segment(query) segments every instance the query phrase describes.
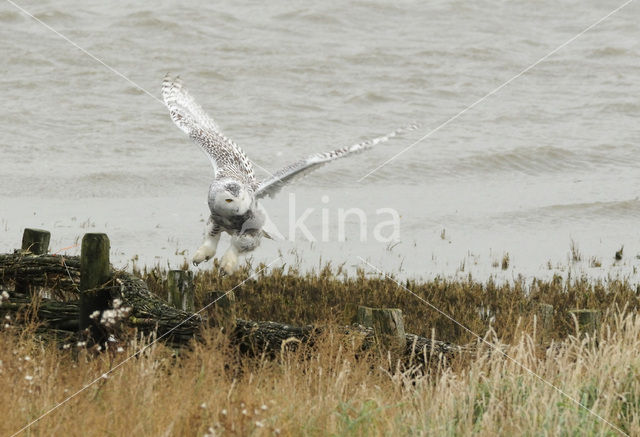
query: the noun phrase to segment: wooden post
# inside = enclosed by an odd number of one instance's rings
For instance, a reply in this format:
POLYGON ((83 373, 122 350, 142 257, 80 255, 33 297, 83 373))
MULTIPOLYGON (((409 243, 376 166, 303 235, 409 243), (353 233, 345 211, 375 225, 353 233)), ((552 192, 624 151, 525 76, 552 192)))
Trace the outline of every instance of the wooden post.
POLYGON ((194 293, 193 274, 191 271, 179 270, 169 270, 167 277, 167 286, 168 290, 167 301, 173 306, 179 309, 190 312, 194 312, 194 293))
POLYGON ((207 298, 209 303, 215 302, 206 310, 211 324, 220 328, 226 333, 232 332, 236 326, 236 298, 234 292, 219 292, 215 291, 208 294, 207 298))
POLYGON ((373 318, 372 313, 373 309, 369 307, 363 306, 358 306, 356 317, 356 323, 366 327, 373 327, 373 318))
POLYGON ((47 253, 49 245, 50 239, 50 232, 45 230, 29 228, 26 228, 23 233, 22 244, 22 250, 28 251, 36 255, 42 255, 47 253))
MULTIPOLYGON (((50 240, 50 232, 45 230, 26 228, 23 233, 21 250, 30 252, 35 255, 47 254, 50 240)), ((17 277, 15 285, 15 291, 19 293, 26 293, 30 291, 29 283, 23 278, 17 277)))
POLYGON ((552 305, 543 303, 538 305, 536 313, 537 319, 537 327, 539 342, 541 344, 546 344, 550 340, 553 328, 553 316, 554 310, 552 305))
POLYGON ((346 324, 350 324, 357 323, 357 316, 358 306, 354 303, 349 302, 344 304, 342 314, 342 321, 346 324))
POLYGON ((598 310, 581 309, 579 310, 572 310, 568 312, 577 321, 578 334, 582 333, 585 334, 594 335, 594 333, 597 333, 600 327, 601 317, 601 312, 598 310))
POLYGON ((403 317, 401 309, 380 309, 374 308, 372 312, 373 327, 378 343, 386 348, 397 349, 405 347, 405 334, 403 317))
POLYGON ((90 335, 95 341, 100 342, 104 340, 104 331, 100 326, 100 316, 91 317, 97 310, 100 314, 109 307, 109 293, 105 290, 99 290, 101 286, 108 282, 111 276, 110 271, 109 254, 110 244, 108 236, 103 233, 86 233, 83 238, 81 247, 80 270, 80 331, 90 327, 90 335))

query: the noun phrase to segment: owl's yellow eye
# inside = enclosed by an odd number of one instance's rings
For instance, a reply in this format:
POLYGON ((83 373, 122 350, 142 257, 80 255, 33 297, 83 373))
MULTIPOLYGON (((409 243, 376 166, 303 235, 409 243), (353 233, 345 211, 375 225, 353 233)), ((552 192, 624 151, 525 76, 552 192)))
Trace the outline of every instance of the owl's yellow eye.
POLYGON ((225 199, 226 202, 229 203, 233 201, 233 199, 225 199))

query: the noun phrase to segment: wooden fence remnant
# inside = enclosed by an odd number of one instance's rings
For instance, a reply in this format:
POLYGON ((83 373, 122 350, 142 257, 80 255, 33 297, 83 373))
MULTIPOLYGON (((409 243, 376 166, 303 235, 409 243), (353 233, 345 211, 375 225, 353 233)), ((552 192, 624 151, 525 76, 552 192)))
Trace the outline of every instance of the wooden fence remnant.
POLYGON ((569 314, 574 318, 577 325, 578 334, 584 334, 593 335, 598 332, 600 327, 601 321, 601 312, 598 310, 582 309, 578 309, 569 311, 569 314))
POLYGON ((537 322, 537 329, 538 339, 540 344, 546 344, 551 339, 553 327, 553 321, 554 309, 552 305, 542 303, 537 306, 536 312, 537 322))
POLYGON ((30 228, 25 228, 22 239, 22 250, 28 251, 37 255, 42 255, 47 253, 50 241, 50 232, 45 230, 30 228))
MULTIPOLYGON (((50 232, 45 230, 30 228, 25 228, 23 234, 21 247, 22 251, 27 251, 35 255, 43 255, 47 253, 50 241, 50 232)), ((15 291, 21 293, 28 293, 33 290, 26 279, 18 276, 16 279, 15 291)))
MULTIPOLYGON (((204 323, 216 324, 216 320, 175 308, 150 291, 145 281, 129 273, 110 268, 108 272, 102 271, 107 286, 98 288, 108 294, 106 304, 109 298, 121 300, 121 308, 131 308, 127 316, 122 319, 122 327, 135 329, 146 335, 153 335, 174 347, 183 347, 201 339, 201 330, 204 323)), ((78 294, 81 299, 84 292, 76 286, 79 277, 84 290, 94 291, 87 282, 88 276, 84 276, 84 270, 92 271, 87 264, 92 259, 87 255, 96 251, 95 244, 90 244, 93 236, 102 234, 88 234, 83 241, 83 259, 78 256, 66 256, 64 266, 58 256, 44 255, 26 257, 20 253, 0 254, 0 290, 16 276, 23 275, 33 284, 40 286, 50 286, 55 283, 56 292, 71 296, 78 294)), ((314 344, 315 338, 326 329, 321 326, 297 326, 280 322, 236 319, 235 328, 228 333, 232 343, 239 346, 242 353, 277 356, 282 352, 282 346, 294 338, 304 343, 314 344)), ((54 338, 65 338, 64 342, 86 340, 86 335, 78 330, 81 310, 79 300, 58 301, 44 296, 37 304, 37 317, 41 323, 37 328, 39 333, 50 335, 54 338)), ((416 360, 425 365, 423 358, 433 351, 447 360, 455 354, 473 352, 473 347, 461 346, 405 333, 404 348, 398 351, 406 359, 416 360)), ((350 325, 339 327, 340 333, 362 337, 362 347, 364 351, 377 344, 378 340, 371 326, 366 327, 350 325)), ((10 314, 12 319, 29 307, 31 300, 28 296, 17 295, 0 305, 0 318, 10 314)), ((98 238, 104 260, 108 257, 108 238, 98 238)), ((94 284, 103 285, 100 280, 94 280, 94 284)), ((100 319, 88 319, 99 323, 100 319)), ((230 294, 225 297, 232 301, 230 294)), ((224 298, 218 303, 225 304, 224 298)), ((85 309, 85 315, 90 313, 85 309)))
POLYGON ((86 233, 82 240, 80 263, 80 313, 79 322, 81 331, 90 327, 90 335, 93 340, 99 342, 103 341, 104 331, 100 326, 101 313, 109 307, 110 295, 103 287, 111 279, 111 270, 109 259, 110 242, 107 235, 103 233, 86 233))
POLYGON ((358 306, 357 310, 356 319, 356 323, 357 323, 365 327, 373 327, 373 317, 372 313, 374 309, 369 307, 363 306, 358 306))
POLYGON ((405 344, 405 333, 403 316, 401 309, 375 308, 372 311, 372 316, 373 326, 377 341, 382 346, 388 349, 394 349, 403 348, 405 344))
POLYGON ((168 287, 167 301, 174 307, 185 311, 192 312, 194 311, 194 291, 193 274, 191 271, 179 270, 170 270, 167 275, 167 289, 168 287))

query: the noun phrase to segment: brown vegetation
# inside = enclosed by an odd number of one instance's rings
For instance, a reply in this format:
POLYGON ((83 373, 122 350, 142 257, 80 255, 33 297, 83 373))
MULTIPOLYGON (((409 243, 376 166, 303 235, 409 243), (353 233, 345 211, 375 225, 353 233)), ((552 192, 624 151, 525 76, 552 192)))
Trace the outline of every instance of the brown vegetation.
MULTIPOLYGON (((353 339, 330 327, 348 323, 353 305, 402 308, 408 332, 462 344, 472 341, 472 336, 434 311, 392 281, 361 272, 351 277, 328 267, 315 274, 303 275, 293 269, 273 269, 235 289, 238 317, 256 320, 276 320, 295 324, 322 323, 329 326, 312 345, 284 351, 275 357, 241 355, 215 328, 205 331, 203 343, 193 343, 191 349, 176 351, 158 342, 121 366, 29 428, 29 435, 401 435, 535 434, 616 435, 616 427, 630 435, 640 434, 640 320, 636 315, 639 302, 638 288, 619 280, 595 284, 580 280, 522 283, 504 285, 438 280, 422 283, 402 281, 405 286, 506 352, 509 356, 614 425, 610 426, 514 362, 486 345, 444 367, 434 367, 425 373, 410 365, 399 365, 380 350, 363 353, 353 339), (567 310, 583 307, 603 310, 603 326, 597 340, 576 335, 567 310), (554 344, 541 347, 535 336, 532 308, 541 301, 555 306, 554 344)), ((7 407, 0 425, 1 434, 13 433, 118 364, 150 341, 133 338, 112 344, 107 352, 96 353, 81 346, 39 341, 33 323, 25 329, 8 319, 0 334, 0 400, 7 407)), ((228 290, 246 278, 246 270, 228 278, 207 272, 196 275, 197 299, 201 301, 210 290, 228 290)), ((164 294, 164 273, 155 268, 142 274, 152 290, 164 294)))

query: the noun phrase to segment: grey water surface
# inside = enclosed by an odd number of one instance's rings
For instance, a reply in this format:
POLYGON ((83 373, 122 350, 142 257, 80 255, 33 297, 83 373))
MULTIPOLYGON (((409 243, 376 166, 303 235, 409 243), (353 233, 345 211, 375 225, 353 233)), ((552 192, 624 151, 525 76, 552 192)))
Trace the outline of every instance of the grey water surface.
POLYGON ((7 2, 0 2, 0 41, 2 112, 0 119, 0 252, 19 246, 23 227, 42 227, 52 231, 52 251, 74 246, 85 232, 107 232, 111 238, 114 264, 131 267, 136 254, 138 264, 178 265, 199 247, 207 212, 206 193, 212 173, 208 160, 173 124, 159 100, 162 77, 168 72, 181 75, 190 91, 230 137, 243 147, 263 176, 297 158, 381 135, 414 121, 423 127, 356 156, 328 165, 264 202, 272 220, 287 239, 265 242, 252 256, 254 262, 271 262, 282 252, 284 262, 312 269, 325 262, 370 270, 360 259, 401 276, 429 278, 438 275, 510 278, 543 276, 574 271, 594 277, 620 275, 636 279, 640 243, 640 3, 633 2, 361 181, 364 175, 504 83, 622 4, 614 1, 531 1, 273 2, 101 2, 17 0, 17 4, 153 95, 152 97, 7 2), (400 239, 390 243, 375 237, 376 226, 389 234, 390 209, 398 212, 400 239), (309 209, 303 223, 317 241, 311 243, 299 229, 290 240, 289 227, 309 209), (351 208, 361 209, 367 219, 362 235, 359 215, 352 212, 341 226, 340 214, 351 208), (569 261, 572 240, 581 253, 581 261, 569 261), (613 254, 624 244, 624 260, 615 264, 613 254), (507 270, 500 267, 506 252, 510 256, 507 270))

